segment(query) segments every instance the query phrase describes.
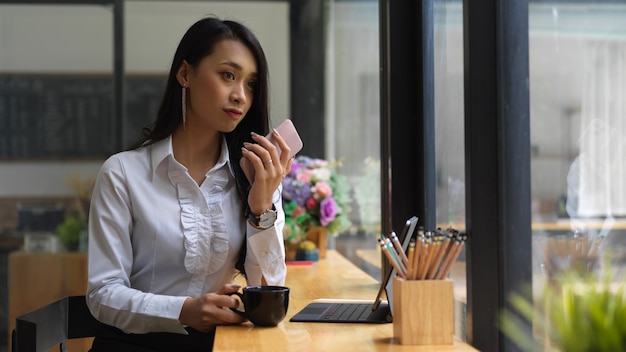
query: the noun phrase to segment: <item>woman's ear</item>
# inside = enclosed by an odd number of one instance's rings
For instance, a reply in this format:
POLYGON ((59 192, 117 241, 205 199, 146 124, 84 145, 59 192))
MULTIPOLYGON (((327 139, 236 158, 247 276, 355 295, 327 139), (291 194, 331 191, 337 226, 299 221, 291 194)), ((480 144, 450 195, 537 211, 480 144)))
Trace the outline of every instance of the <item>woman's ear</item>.
POLYGON ((188 86, 188 77, 191 72, 191 67, 186 60, 183 60, 183 61, 178 70, 176 76, 178 81, 181 86, 186 87, 188 86))

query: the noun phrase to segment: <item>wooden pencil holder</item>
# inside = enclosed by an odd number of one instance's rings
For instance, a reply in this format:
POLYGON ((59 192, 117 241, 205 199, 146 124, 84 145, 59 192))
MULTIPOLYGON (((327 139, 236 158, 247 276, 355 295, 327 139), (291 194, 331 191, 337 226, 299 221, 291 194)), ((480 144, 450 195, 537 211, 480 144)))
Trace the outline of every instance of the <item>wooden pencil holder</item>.
POLYGON ((392 308, 394 337, 403 345, 445 345, 453 343, 454 326, 453 299, 453 282, 449 280, 406 280, 399 277, 393 277, 393 303, 392 308))

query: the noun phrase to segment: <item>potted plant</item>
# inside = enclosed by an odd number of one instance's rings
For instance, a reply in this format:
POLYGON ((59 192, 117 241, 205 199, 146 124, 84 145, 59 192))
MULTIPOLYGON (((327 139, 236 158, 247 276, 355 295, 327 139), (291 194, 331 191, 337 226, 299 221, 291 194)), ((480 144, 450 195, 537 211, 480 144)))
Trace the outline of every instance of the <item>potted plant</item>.
POLYGON ((86 230, 86 223, 78 217, 73 215, 71 215, 66 217, 64 221, 56 227, 55 232, 58 235, 61 242, 65 247, 69 251, 77 251, 79 246, 80 242, 81 233, 86 230))
POLYGON ((509 339, 524 351, 555 350, 565 352, 592 351, 605 352, 622 351, 626 345, 626 297, 624 284, 612 283, 608 274, 602 281, 589 275, 584 276, 574 271, 567 271, 557 279, 559 285, 546 285, 540 298, 534 301, 521 294, 515 293, 510 296, 511 309, 502 311, 500 318, 500 328, 509 339), (524 319, 533 323, 535 329, 528 329, 524 319))
POLYGON ((55 230, 60 240, 68 251, 87 251, 87 225, 92 191, 96 179, 92 177, 83 178, 78 174, 74 174, 65 181, 74 193, 75 204, 70 213, 65 219, 55 230))

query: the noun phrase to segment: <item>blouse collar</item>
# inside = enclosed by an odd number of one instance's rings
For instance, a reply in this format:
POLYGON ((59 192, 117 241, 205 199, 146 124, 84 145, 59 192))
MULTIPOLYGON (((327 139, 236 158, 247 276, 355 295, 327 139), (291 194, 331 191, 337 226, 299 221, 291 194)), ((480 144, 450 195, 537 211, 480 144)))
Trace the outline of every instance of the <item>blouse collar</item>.
MULTIPOLYGON (((172 143, 172 137, 171 135, 164 139, 156 142, 151 145, 151 156, 152 176, 154 177, 159 167, 165 160, 174 159, 172 143)), ((214 168, 216 169, 227 165, 230 173, 234 178, 234 173, 233 168, 230 162, 229 153, 225 136, 222 134, 221 152, 214 168)))

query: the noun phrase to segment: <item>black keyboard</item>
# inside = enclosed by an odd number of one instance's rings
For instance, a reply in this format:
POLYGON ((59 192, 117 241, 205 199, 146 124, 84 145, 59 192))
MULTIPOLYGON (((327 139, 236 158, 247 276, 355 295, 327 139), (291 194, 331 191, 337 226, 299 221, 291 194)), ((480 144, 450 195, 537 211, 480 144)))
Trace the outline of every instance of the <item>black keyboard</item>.
POLYGON ((372 312, 372 303, 341 303, 339 304, 334 304, 325 314, 322 320, 326 320, 339 321, 343 320, 354 321, 365 321, 372 312))
POLYGON ((309 304, 290 319, 291 322, 313 322, 336 323, 391 323, 392 319, 389 306, 386 302, 381 302, 375 311, 372 311, 373 303, 363 302, 314 302, 309 304))

